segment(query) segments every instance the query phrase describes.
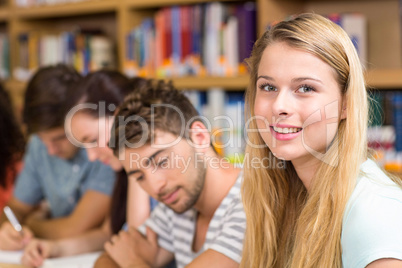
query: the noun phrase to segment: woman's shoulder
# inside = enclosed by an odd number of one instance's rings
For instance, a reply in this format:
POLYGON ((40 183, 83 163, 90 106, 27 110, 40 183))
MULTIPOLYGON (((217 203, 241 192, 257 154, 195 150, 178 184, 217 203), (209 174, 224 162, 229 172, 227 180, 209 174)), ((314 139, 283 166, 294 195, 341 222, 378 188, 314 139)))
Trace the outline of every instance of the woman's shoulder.
POLYGON ((385 256, 390 254, 395 251, 399 253, 394 257, 402 257, 402 232, 400 232, 400 226, 402 226, 402 189, 377 166, 372 160, 368 160, 362 165, 361 174, 358 179, 356 186, 349 200, 344 214, 342 230, 342 237, 343 261, 350 264, 344 267, 363 267, 366 262, 373 261, 374 256, 385 256))
POLYGON ((385 173, 382 171, 374 161, 369 159, 362 164, 360 174, 356 182, 355 188, 348 202, 346 209, 345 214, 358 213, 367 210, 371 211, 370 215, 374 212, 376 208, 383 210, 390 205, 394 204, 394 208, 402 209, 402 188, 385 173))

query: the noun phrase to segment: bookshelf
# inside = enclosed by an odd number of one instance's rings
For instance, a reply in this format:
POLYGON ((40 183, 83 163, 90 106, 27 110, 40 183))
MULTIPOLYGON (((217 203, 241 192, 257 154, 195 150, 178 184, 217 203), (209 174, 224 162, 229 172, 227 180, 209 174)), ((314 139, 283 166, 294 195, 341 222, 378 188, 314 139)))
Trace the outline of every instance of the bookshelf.
MULTIPOLYGON (((148 17, 153 17, 161 8, 179 5, 191 5, 214 2, 214 0, 77 0, 56 4, 44 4, 25 7, 17 6, 15 0, 0 0, 0 33, 5 33, 9 36, 10 44, 10 64, 12 73, 17 64, 20 56, 17 49, 19 35, 28 31, 51 32, 71 31, 77 28, 102 28, 106 36, 114 40, 118 69, 124 71, 124 63, 126 56, 126 36, 135 27, 141 24, 142 20, 148 17)), ((334 13, 357 12, 364 14, 368 23, 368 61, 366 75, 367 83, 369 88, 392 90, 402 90, 402 20, 400 12, 400 0, 250 0, 256 3, 257 19, 256 24, 257 36, 261 35, 270 23, 284 19, 289 15, 305 12, 313 12, 324 15, 334 13)), ((228 91, 246 90, 249 78, 246 74, 232 77, 205 76, 199 77, 177 77, 171 78, 178 89, 187 89, 208 90, 212 88, 222 88, 228 91)), ((26 83, 12 77, 4 83, 6 88, 10 91, 17 113, 21 111, 26 83)), ((226 3, 244 3, 248 0, 221 0, 226 3)), ((401 173, 397 175, 402 177, 401 173)))
MULTIPOLYGON (((144 18, 153 16, 157 10, 163 7, 175 5, 190 5, 200 3, 213 2, 209 0, 94 0, 76 1, 69 3, 52 4, 24 7, 17 6, 13 0, 8 0, 11 2, 0 5, 0 31, 8 33, 10 40, 10 59, 11 71, 15 68, 19 56, 16 49, 18 35, 23 32, 31 30, 42 31, 55 31, 70 30, 76 27, 101 27, 108 37, 112 38, 116 45, 118 68, 123 71, 126 47, 125 46, 125 38, 128 32, 135 26, 139 25, 144 18)), ((257 9, 257 35, 261 34, 269 23, 280 20, 290 14, 312 11, 319 14, 328 14, 336 12, 359 12, 364 14, 368 19, 369 52, 368 59, 370 63, 367 67, 366 77, 370 87, 381 89, 402 89, 402 60, 401 27, 398 0, 354 0, 350 1, 324 0, 255 0, 257 9)), ((197 89, 206 90, 211 87, 220 87, 229 90, 246 89, 248 82, 248 77, 243 75, 234 77, 181 77, 172 79, 179 89, 197 89)), ((23 92, 24 84, 12 78, 5 82, 13 97, 20 98, 23 92)), ((237 0, 228 2, 246 2, 237 0)))

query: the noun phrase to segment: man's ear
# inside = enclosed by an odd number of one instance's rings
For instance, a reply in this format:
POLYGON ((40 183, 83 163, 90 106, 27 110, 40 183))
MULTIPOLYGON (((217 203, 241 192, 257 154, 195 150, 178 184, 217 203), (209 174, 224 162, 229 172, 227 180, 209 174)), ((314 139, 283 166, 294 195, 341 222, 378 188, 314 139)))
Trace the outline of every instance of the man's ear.
POLYGON ((203 123, 199 121, 194 121, 191 125, 189 130, 189 134, 191 145, 195 147, 193 148, 200 149, 206 149, 210 147, 211 139, 211 137, 209 131, 203 123))

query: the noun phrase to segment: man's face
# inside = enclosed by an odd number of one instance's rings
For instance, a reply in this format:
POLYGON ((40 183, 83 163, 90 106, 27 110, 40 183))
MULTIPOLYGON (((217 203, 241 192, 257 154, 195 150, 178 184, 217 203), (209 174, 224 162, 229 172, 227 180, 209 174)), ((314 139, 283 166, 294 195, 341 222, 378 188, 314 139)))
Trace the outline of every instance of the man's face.
POLYGON ((70 142, 67 138, 65 134, 64 128, 60 127, 61 128, 56 128, 39 132, 37 133, 39 137, 45 145, 47 149, 49 155, 58 157, 62 159, 68 160, 73 158, 77 152, 78 148, 72 144, 70 142))
POLYGON ((136 180, 145 191, 155 199, 165 204, 177 213, 183 213, 195 205, 200 195, 204 185, 206 169, 204 162, 200 154, 189 144, 185 138, 179 138, 171 133, 161 132, 157 132, 154 141, 139 148, 127 148, 120 155, 120 160, 126 171, 130 180, 136 180))

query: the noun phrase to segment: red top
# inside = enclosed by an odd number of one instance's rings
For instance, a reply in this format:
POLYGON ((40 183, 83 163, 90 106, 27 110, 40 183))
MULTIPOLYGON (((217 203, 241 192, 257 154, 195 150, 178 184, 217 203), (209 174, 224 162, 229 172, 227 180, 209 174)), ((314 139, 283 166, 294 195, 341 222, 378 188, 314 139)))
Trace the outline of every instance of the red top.
POLYGON ((21 170, 22 168, 22 161, 19 161, 15 163, 13 167, 9 167, 7 170, 6 179, 6 189, 1 186, 0 187, 0 209, 2 210, 3 208, 7 203, 10 199, 12 195, 14 187, 14 184, 16 177, 21 170))

